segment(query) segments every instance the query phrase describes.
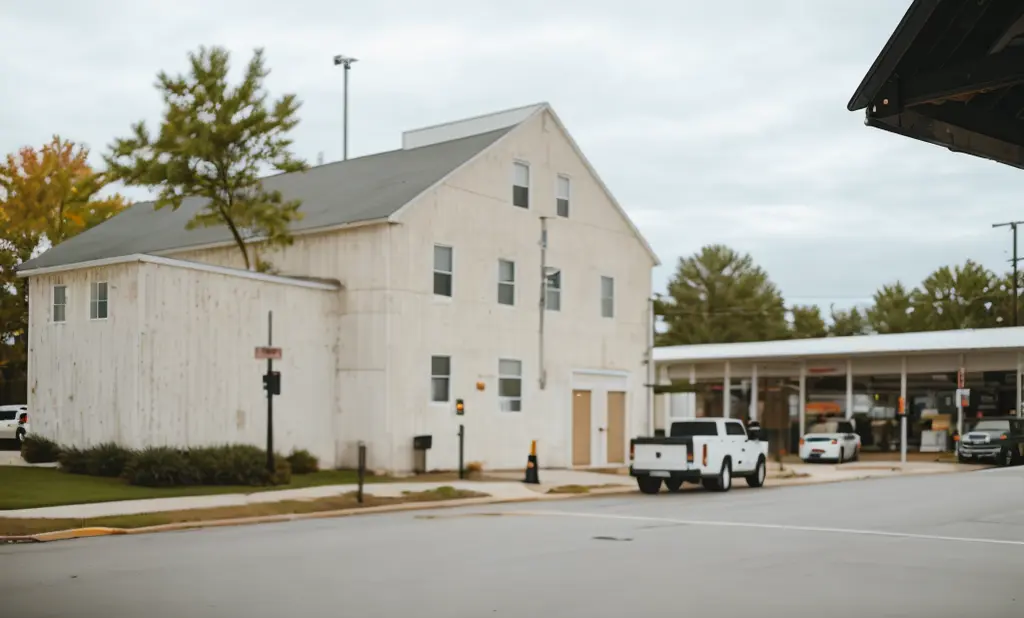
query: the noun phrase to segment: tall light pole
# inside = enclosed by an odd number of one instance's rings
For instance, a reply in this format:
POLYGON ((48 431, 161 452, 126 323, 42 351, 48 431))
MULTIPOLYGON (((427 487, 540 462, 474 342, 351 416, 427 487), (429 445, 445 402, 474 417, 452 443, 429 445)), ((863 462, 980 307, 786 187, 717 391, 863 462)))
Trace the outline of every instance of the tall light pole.
POLYGON ((335 66, 341 65, 344 69, 343 88, 343 96, 344 100, 343 107, 343 131, 344 135, 343 148, 343 160, 347 160, 348 156, 348 78, 351 65, 358 59, 341 55, 336 55, 333 60, 335 66))
POLYGON ((1018 326, 1018 255, 1017 228, 1019 224, 1024 224, 1024 221, 1013 221, 1011 222, 999 223, 991 225, 994 228, 1009 226, 1012 231, 1013 255, 1012 261, 1013 267, 1013 301, 1012 305, 1013 309, 1012 326, 1018 326))

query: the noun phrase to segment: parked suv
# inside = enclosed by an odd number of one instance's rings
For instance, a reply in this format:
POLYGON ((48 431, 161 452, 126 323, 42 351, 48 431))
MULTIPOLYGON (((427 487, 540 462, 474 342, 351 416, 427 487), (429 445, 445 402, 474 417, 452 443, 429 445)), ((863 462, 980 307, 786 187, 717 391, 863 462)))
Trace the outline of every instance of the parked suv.
POLYGON ((994 461, 1003 466, 1014 465, 1024 460, 1024 421, 1013 417, 990 418, 980 420, 960 438, 957 450, 958 460, 964 464, 984 460, 994 461))
POLYGON ((0 439, 5 440, 15 440, 20 444, 23 439, 28 433, 29 428, 28 423, 28 410, 27 406, 21 405, 7 405, 5 406, 0 406, 0 439))

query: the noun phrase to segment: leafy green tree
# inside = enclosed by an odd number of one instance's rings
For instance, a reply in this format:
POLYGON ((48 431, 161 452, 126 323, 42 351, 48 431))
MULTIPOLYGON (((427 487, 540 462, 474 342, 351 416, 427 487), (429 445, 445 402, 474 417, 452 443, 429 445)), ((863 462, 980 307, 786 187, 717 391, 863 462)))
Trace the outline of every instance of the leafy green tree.
POLYGON ((817 305, 797 305, 792 307, 791 312, 792 316, 791 335, 795 339, 816 338, 827 336, 828 331, 820 309, 817 305))
POLYGON ((128 185, 159 188, 156 209, 169 206, 177 210, 186 198, 202 198, 205 204, 188 223, 188 229, 226 225, 240 251, 247 269, 270 269, 247 245, 255 238, 273 247, 291 244, 290 224, 300 218, 301 202, 265 189, 260 177, 271 169, 284 173, 308 169, 306 164, 292 155, 288 134, 298 123, 297 112, 300 106, 295 94, 287 94, 268 105, 264 81, 269 72, 265 66, 262 49, 256 50, 246 69, 243 80, 236 87, 228 84, 229 52, 220 47, 202 48, 190 55, 190 74, 172 77, 161 71, 156 87, 162 92, 165 106, 158 136, 154 139, 143 122, 133 124, 131 137, 115 140, 106 159, 111 173, 128 185))
POLYGON ((674 276, 669 283, 667 297, 659 298, 655 305, 656 312, 663 317, 667 330, 657 336, 658 345, 670 345, 771 340, 787 338, 788 334, 784 303, 779 291, 762 269, 756 265, 748 254, 741 254, 723 245, 710 245, 691 256, 680 259, 674 276))
POLYGON ((999 289, 1002 282, 991 272, 972 260, 967 260, 964 265, 952 268, 944 266, 931 273, 922 283, 917 293, 913 295, 913 305, 923 330, 947 330, 990 327, 1000 325, 997 314, 1001 298, 1007 293, 999 289))
MULTIPOLYGON (((990 311, 992 321, 994 326, 1013 326, 1013 272, 1008 272, 1001 278, 994 278, 992 291, 994 297, 990 311)), ((1020 273, 1018 273, 1018 294, 1024 287, 1024 281, 1020 281, 1020 273)), ((1018 313, 1023 309, 1024 300, 1018 299, 1018 313)), ((1020 324, 1020 318, 1018 314, 1018 324, 1020 324)))
POLYGON ((914 332, 922 329, 913 301, 914 296, 918 290, 907 290, 900 281, 896 283, 884 286, 875 293, 873 306, 866 310, 867 320, 871 330, 881 334, 914 332))
POLYGON ((828 331, 830 336, 850 336, 867 334, 869 330, 869 326, 867 320, 862 312, 855 307, 848 310, 836 310, 833 305, 830 310, 832 322, 829 326, 828 331))

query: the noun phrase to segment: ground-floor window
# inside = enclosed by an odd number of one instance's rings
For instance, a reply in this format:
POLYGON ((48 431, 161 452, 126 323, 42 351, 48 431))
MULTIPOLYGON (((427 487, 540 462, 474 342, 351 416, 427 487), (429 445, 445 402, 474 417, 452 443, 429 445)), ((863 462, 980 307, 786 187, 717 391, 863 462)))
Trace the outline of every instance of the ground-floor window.
POLYGON ((522 410, 521 404, 522 390, 522 364, 520 360, 499 359, 499 381, 498 390, 500 410, 504 412, 518 412, 522 410))
POLYGON ((431 356, 431 401, 435 403, 445 403, 449 402, 451 370, 451 358, 448 356, 431 356))

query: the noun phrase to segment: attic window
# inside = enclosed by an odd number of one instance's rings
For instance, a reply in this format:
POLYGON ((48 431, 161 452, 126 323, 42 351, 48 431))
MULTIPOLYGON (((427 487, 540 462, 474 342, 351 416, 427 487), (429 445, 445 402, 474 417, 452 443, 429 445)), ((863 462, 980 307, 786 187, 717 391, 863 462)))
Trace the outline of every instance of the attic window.
POLYGON ((570 178, 560 175, 557 178, 556 210, 559 217, 569 217, 570 197, 570 178))
POLYGON ((513 205, 522 208, 529 208, 529 198, 530 170, 528 165, 517 161, 514 165, 513 196, 513 205))

